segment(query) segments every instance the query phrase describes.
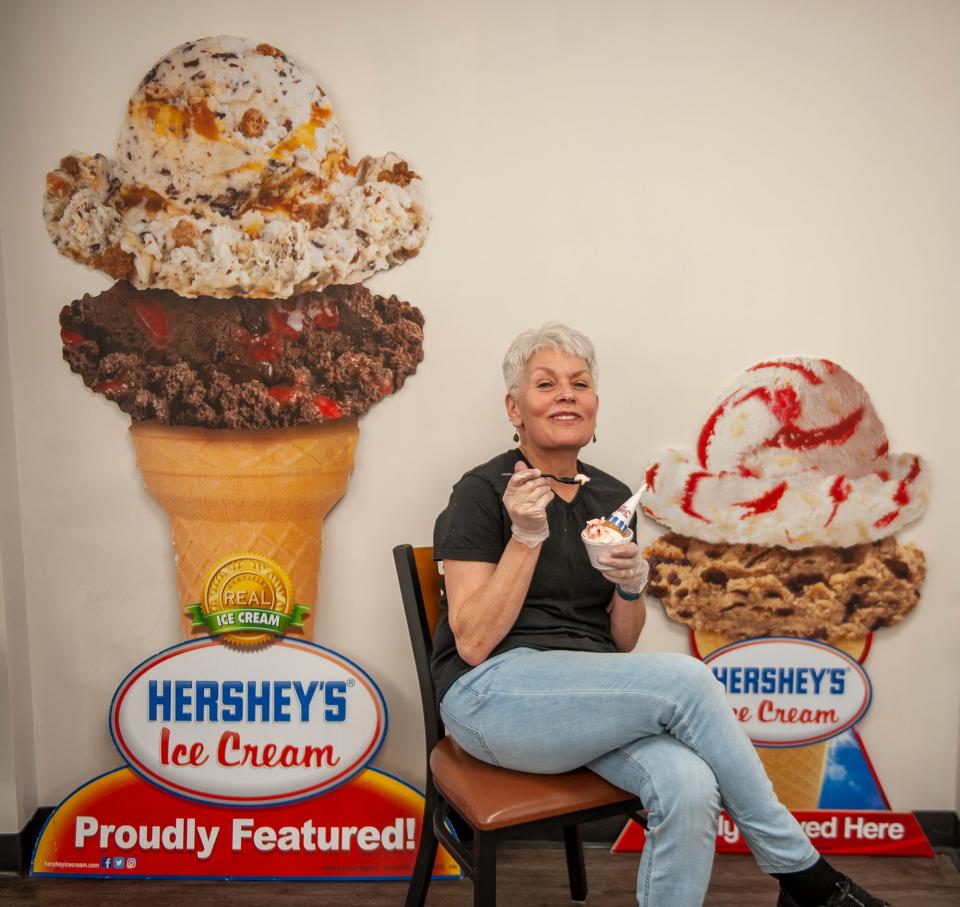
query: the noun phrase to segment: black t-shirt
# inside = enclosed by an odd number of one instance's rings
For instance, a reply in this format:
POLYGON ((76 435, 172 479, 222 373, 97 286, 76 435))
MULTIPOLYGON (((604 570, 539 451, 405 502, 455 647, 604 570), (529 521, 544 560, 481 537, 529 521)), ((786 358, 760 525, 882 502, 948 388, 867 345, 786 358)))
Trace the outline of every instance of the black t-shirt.
MULTIPOLYGON (((606 610, 614 588, 590 563, 580 535, 588 519, 609 515, 632 494, 626 485, 594 467, 578 462, 577 470, 590 477, 590 482, 581 486, 575 498, 569 503, 557 496, 546 507, 550 535, 544 543, 523 605, 513 626, 489 657, 517 647, 614 652, 615 647, 606 610)), ((511 537, 511 520, 502 502, 507 483, 517 461, 523 458, 515 448, 467 472, 454 487, 447 508, 438 516, 434 531, 434 559, 497 563, 511 537)), ((446 595, 441 584, 441 613, 434 637, 432 672, 440 700, 453 682, 472 667, 459 657, 448 619, 446 595)))

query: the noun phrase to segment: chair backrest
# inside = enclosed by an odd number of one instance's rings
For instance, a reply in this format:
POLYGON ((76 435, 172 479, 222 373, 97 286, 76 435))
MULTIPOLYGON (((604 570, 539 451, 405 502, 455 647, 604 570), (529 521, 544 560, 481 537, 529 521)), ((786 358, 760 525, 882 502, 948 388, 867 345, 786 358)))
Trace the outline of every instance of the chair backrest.
POLYGON ((439 714, 430 666, 433 647, 432 639, 440 614, 440 575, 430 547, 413 548, 410 544, 401 544, 392 549, 419 683, 424 722, 425 742, 427 757, 443 736, 443 727, 439 714))

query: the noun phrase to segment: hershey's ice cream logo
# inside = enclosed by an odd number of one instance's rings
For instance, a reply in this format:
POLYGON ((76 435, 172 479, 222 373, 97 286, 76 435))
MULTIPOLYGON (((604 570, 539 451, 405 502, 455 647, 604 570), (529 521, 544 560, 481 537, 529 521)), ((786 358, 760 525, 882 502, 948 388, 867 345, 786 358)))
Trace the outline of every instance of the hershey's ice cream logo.
POLYGON ((222 804, 257 804, 290 802, 314 795, 350 779, 372 759, 386 734, 386 710, 381 693, 366 672, 336 653, 313 644, 282 639, 269 648, 254 652, 225 647, 210 638, 181 645, 156 655, 134 670, 117 690, 111 709, 111 729, 116 745, 129 765, 147 780, 184 797, 222 804))
POLYGON ((150 680, 147 689, 147 721, 202 722, 308 722, 318 716, 324 721, 345 721, 347 716, 347 689, 355 686, 355 679, 345 680, 311 680, 305 683, 298 680, 227 680, 222 682, 210 680, 150 680))
POLYGON ((773 694, 782 693, 804 695, 808 693, 820 694, 823 690, 835 695, 843 695, 845 687, 846 668, 783 667, 751 665, 747 666, 715 666, 711 669, 714 675, 724 686, 728 694, 753 693, 773 694))
POLYGON ((760 638, 732 644, 716 651, 704 659, 719 682, 723 684, 734 713, 755 744, 774 747, 806 745, 835 736, 858 722, 867 711, 871 698, 870 681, 860 664, 841 650, 812 640, 785 638, 760 638))
POLYGON ((208 752, 204 743, 195 740, 189 744, 177 739, 170 724, 204 722, 215 723, 280 723, 341 722, 347 719, 347 689, 356 685, 355 679, 303 682, 286 680, 240 681, 150 680, 147 690, 147 721, 162 722, 159 759, 161 765, 202 765, 212 758, 225 769, 247 764, 257 767, 336 766, 341 760, 331 745, 314 743, 299 745, 270 741, 264 744, 246 742, 238 732, 227 730, 221 733, 214 752, 208 752), (319 692, 319 708, 312 708, 319 692))

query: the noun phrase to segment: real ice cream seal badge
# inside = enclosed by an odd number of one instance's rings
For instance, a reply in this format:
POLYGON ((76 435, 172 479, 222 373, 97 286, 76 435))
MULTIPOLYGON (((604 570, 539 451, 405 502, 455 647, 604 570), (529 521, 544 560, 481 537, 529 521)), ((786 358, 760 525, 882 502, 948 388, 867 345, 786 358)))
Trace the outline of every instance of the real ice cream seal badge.
POLYGON ((302 627, 302 618, 309 610, 309 606, 294 604, 292 585, 285 570, 270 558, 254 553, 233 554, 215 566, 204 582, 201 602, 187 606, 186 611, 192 617, 194 629, 206 629, 212 636, 222 636, 225 641, 246 646, 261 645, 286 632, 289 627, 302 627))

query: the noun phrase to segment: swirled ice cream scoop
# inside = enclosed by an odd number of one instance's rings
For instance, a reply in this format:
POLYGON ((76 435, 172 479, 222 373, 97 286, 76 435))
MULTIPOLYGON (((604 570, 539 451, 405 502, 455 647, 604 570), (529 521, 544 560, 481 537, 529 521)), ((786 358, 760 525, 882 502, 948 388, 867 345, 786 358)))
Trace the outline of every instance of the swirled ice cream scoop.
POLYGON ((396 154, 352 162, 330 101, 312 77, 296 62, 270 45, 222 35, 177 46, 149 70, 129 101, 114 161, 100 155, 71 154, 48 176, 43 216, 50 234, 61 253, 142 288, 169 289, 183 296, 283 298, 335 284, 354 283, 416 255, 426 239, 430 215, 421 179, 396 154))
POLYGON ((824 359, 792 358, 758 363, 736 377, 699 429, 695 451, 667 450, 657 455, 648 468, 642 502, 644 513, 679 533, 709 542, 748 543, 797 549, 816 545, 851 546, 889 536, 922 515, 929 495, 928 475, 921 458, 911 453, 890 454, 886 433, 862 385, 839 365, 824 359))
POLYGON ((598 518, 588 520, 582 534, 583 539, 593 542, 599 542, 612 544, 625 541, 625 534, 609 523, 605 520, 598 518))

